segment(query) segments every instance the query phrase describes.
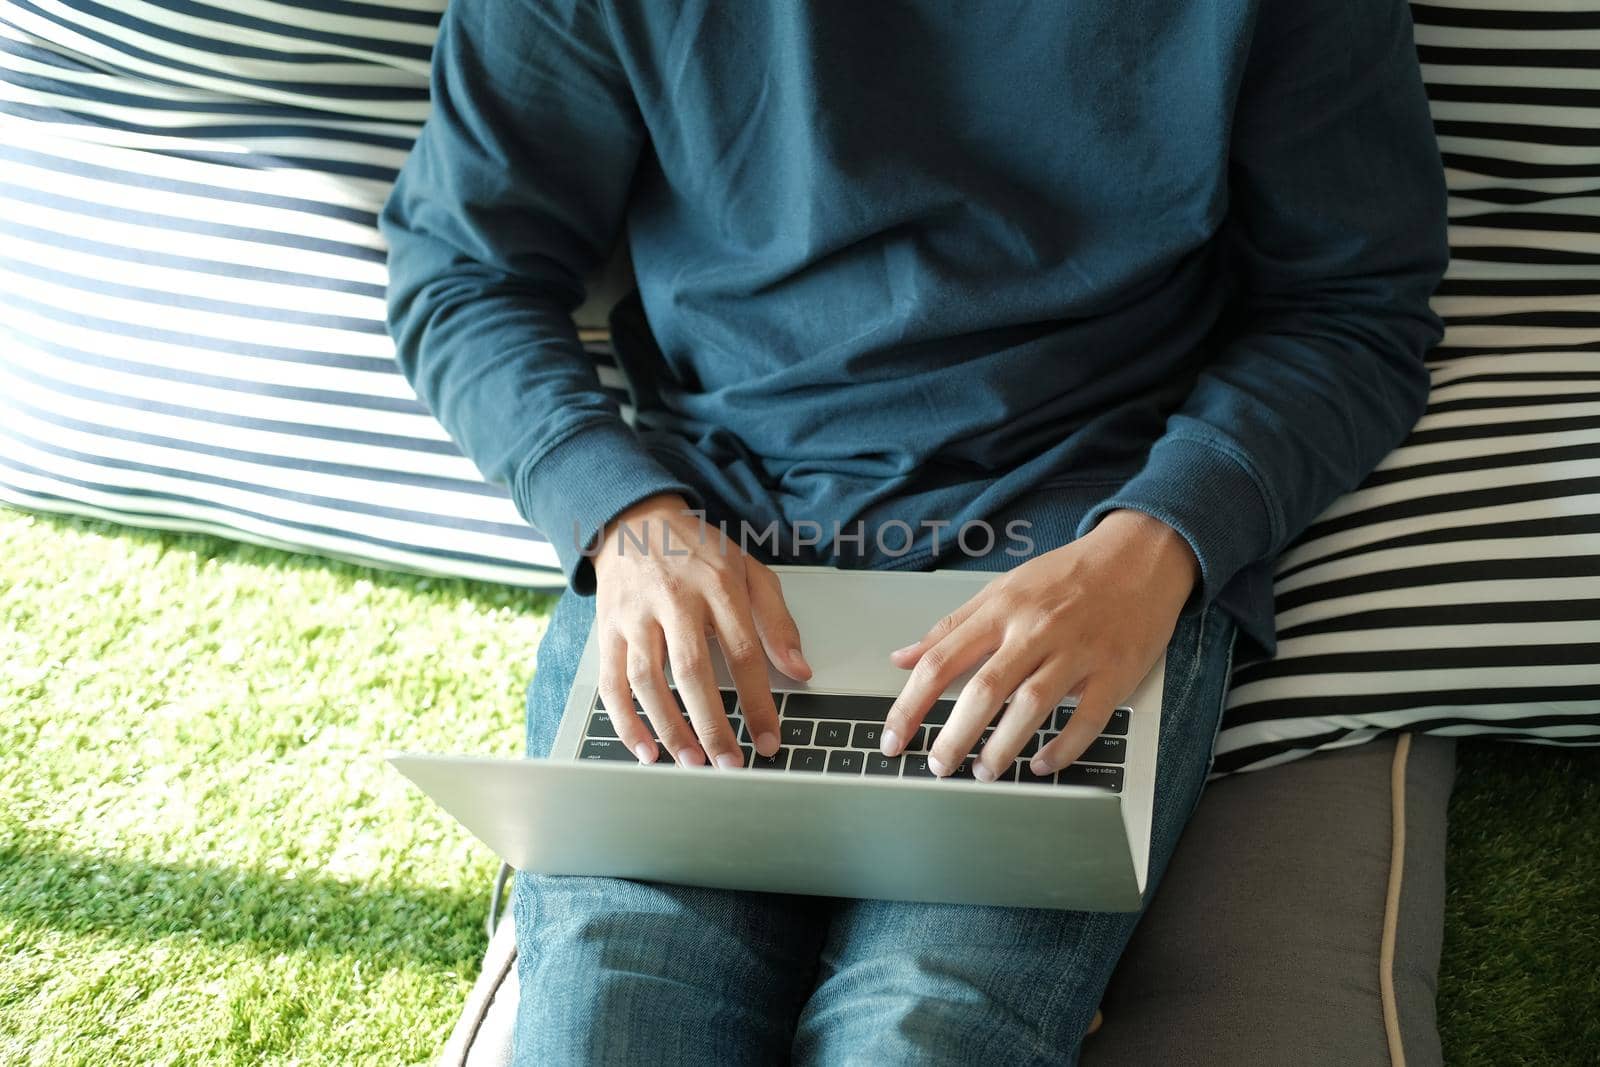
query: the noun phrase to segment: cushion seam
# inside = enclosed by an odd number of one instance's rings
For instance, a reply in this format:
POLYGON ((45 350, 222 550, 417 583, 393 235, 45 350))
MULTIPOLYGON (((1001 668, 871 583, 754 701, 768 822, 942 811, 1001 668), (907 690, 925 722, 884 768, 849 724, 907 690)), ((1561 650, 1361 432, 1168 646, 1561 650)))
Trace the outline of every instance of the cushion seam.
POLYGON ((464 1067, 470 1058, 472 1047, 476 1042, 481 1029, 511 970, 516 965, 518 954, 514 949, 502 964, 487 996, 483 998, 483 1002, 473 1021, 464 1043, 460 1064, 464 1067))
POLYGON ((1406 1062, 1394 985, 1394 966, 1403 875, 1406 828, 1406 770, 1411 741, 1410 733, 1403 733, 1398 738, 1391 768, 1391 793, 1392 801, 1390 866, 1382 926, 1379 967, 1380 996, 1384 1026, 1391 1064, 1395 1067, 1405 1067, 1406 1062))

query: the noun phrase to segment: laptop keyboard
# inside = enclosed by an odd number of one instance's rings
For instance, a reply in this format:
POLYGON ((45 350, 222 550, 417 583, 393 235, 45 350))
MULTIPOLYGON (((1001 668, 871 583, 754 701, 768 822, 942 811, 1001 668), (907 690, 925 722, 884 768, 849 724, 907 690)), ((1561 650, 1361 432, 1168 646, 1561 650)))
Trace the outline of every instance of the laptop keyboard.
MULTIPOLYGON (((774 693, 779 709, 781 747, 773 757, 757 756, 734 691, 726 688, 720 692, 748 768, 808 773, 934 779, 926 758, 954 705, 954 700, 937 701, 900 755, 888 758, 878 750, 881 727, 894 698, 810 693, 774 693)), ((1020 755, 997 781, 1092 786, 1122 792, 1130 707, 1117 707, 1105 728, 1076 762, 1050 775, 1035 775, 1027 768, 1030 757, 1057 735, 1072 713, 1073 707, 1064 703, 1024 747, 1020 755)), ((579 754, 579 759, 638 761, 618 739, 614 728, 597 695, 591 710, 579 754)), ((974 749, 948 777, 972 779, 973 760, 994 731, 992 726, 984 730, 974 749)), ((642 720, 655 738, 655 727, 638 707, 642 720)), ((673 761, 662 747, 657 763, 673 761)))

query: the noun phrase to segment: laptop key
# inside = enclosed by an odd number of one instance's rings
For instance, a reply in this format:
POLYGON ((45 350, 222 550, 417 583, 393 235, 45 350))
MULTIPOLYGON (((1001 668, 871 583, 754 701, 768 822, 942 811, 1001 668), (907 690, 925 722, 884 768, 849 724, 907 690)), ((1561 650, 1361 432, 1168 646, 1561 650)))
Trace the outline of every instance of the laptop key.
POLYGON ((645 711, 640 703, 635 698, 634 703, 635 710, 641 721, 645 726, 652 738, 659 739, 657 727, 645 711))
POLYGON ((814 725, 812 721, 802 720, 786 719, 780 723, 780 739, 782 744, 791 746, 811 745, 814 725))
POLYGON ((793 750, 790 760, 789 770, 796 771, 821 772, 824 768, 827 754, 825 750, 818 748, 798 748, 793 750))
MULTIPOLYGON (((1123 706, 1113 710, 1112 714, 1102 731, 1102 735, 1117 736, 1124 736, 1128 733, 1131 709, 1123 706)), ((1052 721, 1046 728, 1058 731, 1064 728, 1074 709, 1070 708, 1056 708, 1052 721)))
POLYGON ((842 747, 850 743, 850 727, 848 723, 842 722, 819 722, 816 727, 814 743, 819 746, 834 747, 842 747))
POLYGON ((745 767, 750 767, 754 754, 754 750, 752 746, 748 745, 741 745, 740 748, 742 754, 745 767))
MULTIPOLYGON (((608 712, 602 697, 597 691, 594 701, 592 711, 599 712, 608 712)), ((645 713, 642 705, 637 699, 633 699, 633 706, 636 713, 643 717, 645 713)))
POLYGON ((592 713, 587 729, 587 736, 599 738, 617 738, 617 733, 609 715, 603 711, 592 713))
POLYGON ((1125 762, 1127 742, 1125 738, 1101 736, 1091 743, 1080 759, 1096 763, 1121 764, 1125 762))
POLYGON ((844 750, 834 750, 828 756, 826 769, 828 773, 861 774, 865 760, 864 754, 858 751, 844 750))
POLYGON ((1055 783, 1055 774, 1037 775, 1032 771, 1029 760, 1017 760, 1014 765, 1016 772, 1016 782, 1021 783, 1027 783, 1048 785, 1055 783))
POLYGON ((790 754, 789 750, 781 749, 771 757, 756 755, 749 765, 754 769, 775 770, 783 770, 787 768, 790 754))
POLYGON ((869 751, 878 749, 880 743, 882 728, 882 723, 857 723, 852 730, 850 745, 855 748, 869 751))
POLYGON ((1107 789, 1118 794, 1122 791, 1124 770, 1120 767, 1109 767, 1075 763, 1061 770, 1057 777, 1057 783, 1063 785, 1084 785, 1107 789))
MULTIPOLYGON (((736 691, 732 689, 719 689, 718 693, 726 715, 733 715, 736 711, 738 700, 736 691)), ((681 711, 687 716, 687 709, 677 685, 669 683, 668 688, 673 695, 681 711)))
POLYGON ((967 755, 948 776, 951 779, 975 780, 974 769, 975 758, 967 755))
POLYGON ((882 723, 893 701, 891 697, 844 695, 805 692, 796 692, 789 695, 784 715, 810 718, 882 723))
POLYGON ((866 755, 865 766, 865 773, 869 775, 876 775, 899 776, 904 756, 885 756, 878 753, 870 753, 866 755))
POLYGON ((931 778, 935 777, 932 771, 928 766, 926 754, 918 754, 905 756, 904 777, 911 778, 931 778))
POLYGON ((624 746, 620 740, 603 738, 584 741, 578 757, 583 760, 609 760, 637 762, 637 757, 624 746))

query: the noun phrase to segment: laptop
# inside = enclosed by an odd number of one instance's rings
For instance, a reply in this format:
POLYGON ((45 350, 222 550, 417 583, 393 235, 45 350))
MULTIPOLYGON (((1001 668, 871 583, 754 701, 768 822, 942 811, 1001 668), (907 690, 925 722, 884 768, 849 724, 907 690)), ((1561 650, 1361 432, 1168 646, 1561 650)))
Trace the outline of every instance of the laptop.
MULTIPOLYGON (((736 889, 913 901, 1116 911, 1138 910, 1145 889, 1164 675, 1163 656, 1079 761, 1049 777, 1035 777, 1020 758, 1008 774, 989 784, 972 779, 970 756, 950 778, 932 778, 925 755, 971 670, 951 683, 900 758, 878 752, 878 730, 908 674, 888 663, 887 652, 919 639, 935 621, 964 603, 997 575, 970 571, 895 572, 778 565, 785 600, 798 625, 813 678, 801 684, 768 667, 780 718, 782 749, 770 760, 755 756, 726 663, 711 642, 719 686, 746 758, 745 768, 725 770, 641 764, 617 739, 597 694, 598 652, 590 635, 549 759, 397 753, 389 761, 510 865, 533 873, 607 876, 736 889)), ((1026 752, 1046 742, 1073 712, 1071 700, 1055 710, 1026 752)))

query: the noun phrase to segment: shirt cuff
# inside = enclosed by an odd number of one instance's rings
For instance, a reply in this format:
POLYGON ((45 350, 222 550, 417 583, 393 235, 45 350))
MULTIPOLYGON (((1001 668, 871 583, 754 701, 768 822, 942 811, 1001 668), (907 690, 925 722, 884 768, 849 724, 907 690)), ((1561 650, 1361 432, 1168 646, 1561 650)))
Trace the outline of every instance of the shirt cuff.
POLYGON ((551 542, 569 585, 579 595, 593 595, 595 580, 590 557, 584 553, 607 523, 640 500, 663 493, 679 493, 696 509, 704 505, 698 493, 654 459, 627 425, 619 421, 587 424, 521 467, 509 490, 519 513, 551 542))
POLYGON ((1199 562, 1201 577, 1179 614, 1183 618, 1197 616, 1244 567, 1265 557, 1279 538, 1283 523, 1271 496, 1247 462, 1230 450, 1197 437, 1168 433, 1155 443, 1143 468, 1107 499, 1093 506, 1080 521, 1077 538, 1089 532, 1106 512, 1123 507, 1152 515, 1172 527, 1187 541, 1199 562))

